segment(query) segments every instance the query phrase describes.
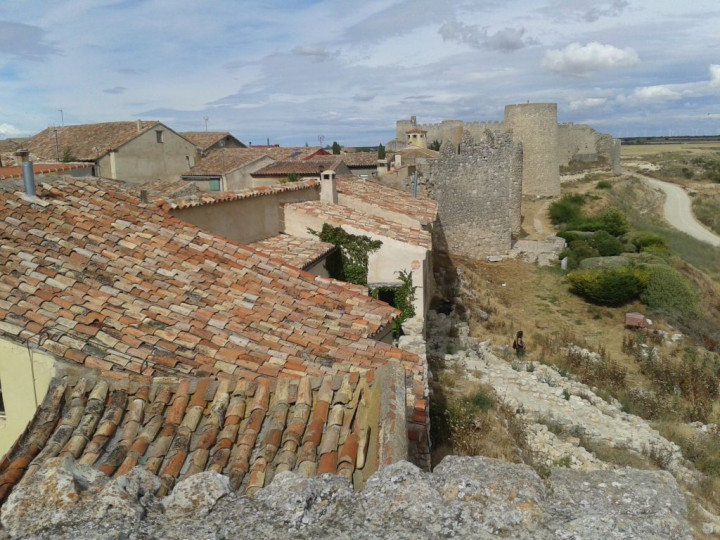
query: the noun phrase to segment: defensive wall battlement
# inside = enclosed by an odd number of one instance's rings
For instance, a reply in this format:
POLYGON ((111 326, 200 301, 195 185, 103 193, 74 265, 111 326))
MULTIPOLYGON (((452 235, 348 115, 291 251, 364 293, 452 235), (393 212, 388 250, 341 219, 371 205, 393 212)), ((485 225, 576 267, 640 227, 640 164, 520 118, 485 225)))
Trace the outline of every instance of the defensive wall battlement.
POLYGON ((486 131, 496 136, 510 133, 523 147, 523 194, 534 195, 556 195, 560 193, 559 167, 566 165, 572 160, 605 161, 615 174, 621 174, 620 163, 620 141, 609 135, 600 133, 586 125, 569 123, 557 124, 557 105, 552 102, 506 105, 504 119, 500 121, 480 121, 464 122, 460 120, 446 120, 439 123, 418 124, 415 117, 396 122, 396 137, 399 142, 405 143, 407 130, 417 128, 427 131, 427 141, 429 145, 436 141, 443 143, 447 141, 458 147, 465 131, 478 140, 483 139, 486 131))

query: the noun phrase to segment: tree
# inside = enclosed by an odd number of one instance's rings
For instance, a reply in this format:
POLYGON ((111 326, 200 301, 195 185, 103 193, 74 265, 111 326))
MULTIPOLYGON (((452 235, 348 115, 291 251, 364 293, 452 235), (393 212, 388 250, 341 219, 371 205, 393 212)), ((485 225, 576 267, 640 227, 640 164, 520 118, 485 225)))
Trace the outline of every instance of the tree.
POLYGON ((386 151, 384 145, 380 144, 378 146, 378 159, 380 160, 385 159, 386 155, 386 151))
POLYGON ((76 159, 71 150, 70 147, 65 147, 63 151, 63 154, 61 160, 63 162, 72 162, 76 161, 76 159))
POLYGON ((432 150, 439 151, 441 147, 441 142, 438 140, 436 139, 427 147, 432 150))
POLYGON ((341 148, 340 144, 335 141, 334 141, 332 145, 332 154, 337 155, 341 154, 340 153, 341 148))

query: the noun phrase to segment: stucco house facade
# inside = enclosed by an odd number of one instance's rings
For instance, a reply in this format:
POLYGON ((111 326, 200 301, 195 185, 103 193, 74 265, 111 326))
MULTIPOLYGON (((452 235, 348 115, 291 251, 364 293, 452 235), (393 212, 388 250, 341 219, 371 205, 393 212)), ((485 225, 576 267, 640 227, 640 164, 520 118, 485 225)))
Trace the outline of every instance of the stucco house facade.
POLYGON ((177 179, 181 173, 188 171, 194 165, 196 157, 196 146, 160 121, 138 121, 132 122, 113 122, 48 128, 29 139, 28 149, 35 161, 81 161, 95 163, 95 176, 139 184, 156 180, 169 181, 177 179))

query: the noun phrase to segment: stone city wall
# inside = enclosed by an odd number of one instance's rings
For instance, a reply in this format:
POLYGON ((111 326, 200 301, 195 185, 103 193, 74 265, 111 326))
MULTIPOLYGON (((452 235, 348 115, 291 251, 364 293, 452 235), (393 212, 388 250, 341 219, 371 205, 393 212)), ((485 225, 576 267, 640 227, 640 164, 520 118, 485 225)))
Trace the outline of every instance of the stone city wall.
POLYGON ((482 139, 476 141, 468 132, 464 132, 458 151, 448 140, 442 145, 440 158, 431 164, 427 187, 430 194, 439 204, 439 221, 447 248, 450 252, 476 258, 488 254, 508 253, 511 246, 511 232, 519 231, 522 182, 522 146, 515 142, 510 134, 495 135, 487 129, 482 139))
POLYGON ((539 196, 550 196, 559 195, 560 191, 558 156, 558 139, 557 106, 553 103, 534 103, 532 104, 506 105, 505 110, 505 122, 511 129, 515 140, 522 143, 523 151, 523 194, 539 196))

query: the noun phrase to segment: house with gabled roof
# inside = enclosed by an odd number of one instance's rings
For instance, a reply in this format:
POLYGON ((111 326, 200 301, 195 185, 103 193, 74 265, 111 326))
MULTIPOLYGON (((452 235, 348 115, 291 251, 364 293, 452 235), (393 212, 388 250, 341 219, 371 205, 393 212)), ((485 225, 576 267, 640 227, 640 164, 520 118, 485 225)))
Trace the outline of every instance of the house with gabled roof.
POLYGON ((213 151, 204 156, 190 171, 182 175, 183 180, 197 185, 199 190, 215 192, 244 190, 278 183, 279 179, 284 179, 288 175, 262 175, 256 177, 254 173, 278 161, 296 162, 306 160, 318 155, 330 155, 324 149, 317 147, 305 147, 254 146, 247 148, 221 148, 213 151))
POLYGON ((200 155, 204 156, 213 151, 223 148, 247 148, 247 146, 229 132, 212 132, 204 131, 202 132, 181 132, 180 134, 195 145, 200 151, 200 155))
POLYGON ((262 182, 267 185, 285 181, 292 175, 305 179, 312 178, 319 179, 323 171, 327 170, 331 170, 338 174, 346 175, 351 174, 350 170, 345 164, 339 156, 328 156, 330 160, 311 159, 295 160, 291 159, 285 160, 278 160, 252 173, 251 176, 258 184, 262 182))
MULTIPOLYGON (((386 439, 368 438, 367 426, 374 433, 390 433, 428 411, 424 393, 425 368, 417 356, 379 341, 399 312, 367 295, 366 289, 306 273, 251 248, 178 220, 156 205, 142 203, 127 186, 103 180, 63 179, 40 187, 35 198, 16 191, 0 192, 0 233, 5 240, 0 256, 0 345, 0 386, 8 386, 8 373, 24 372, 13 380, 15 389, 41 405, 23 434, 0 464, 0 496, 4 496, 26 474, 33 474, 45 459, 69 455, 110 475, 122 474, 137 464, 159 474, 169 488, 177 478, 207 469, 229 474, 238 488, 261 488, 279 466, 307 472, 334 472, 353 476, 369 458, 376 465, 387 460, 386 439), (391 401, 387 427, 361 410, 372 399, 391 401), (390 378, 390 383, 375 387, 376 378, 390 378), (49 380, 48 357, 54 361, 49 380)), ((5 400, 6 416, 16 415, 17 407, 5 400)))
POLYGON ((195 145, 161 122, 138 120, 134 122, 112 122, 47 128, 29 139, 26 146, 36 162, 80 161, 94 163, 96 176, 136 183, 158 180, 168 181, 177 179, 180 174, 189 170, 195 164, 196 152, 195 145))

